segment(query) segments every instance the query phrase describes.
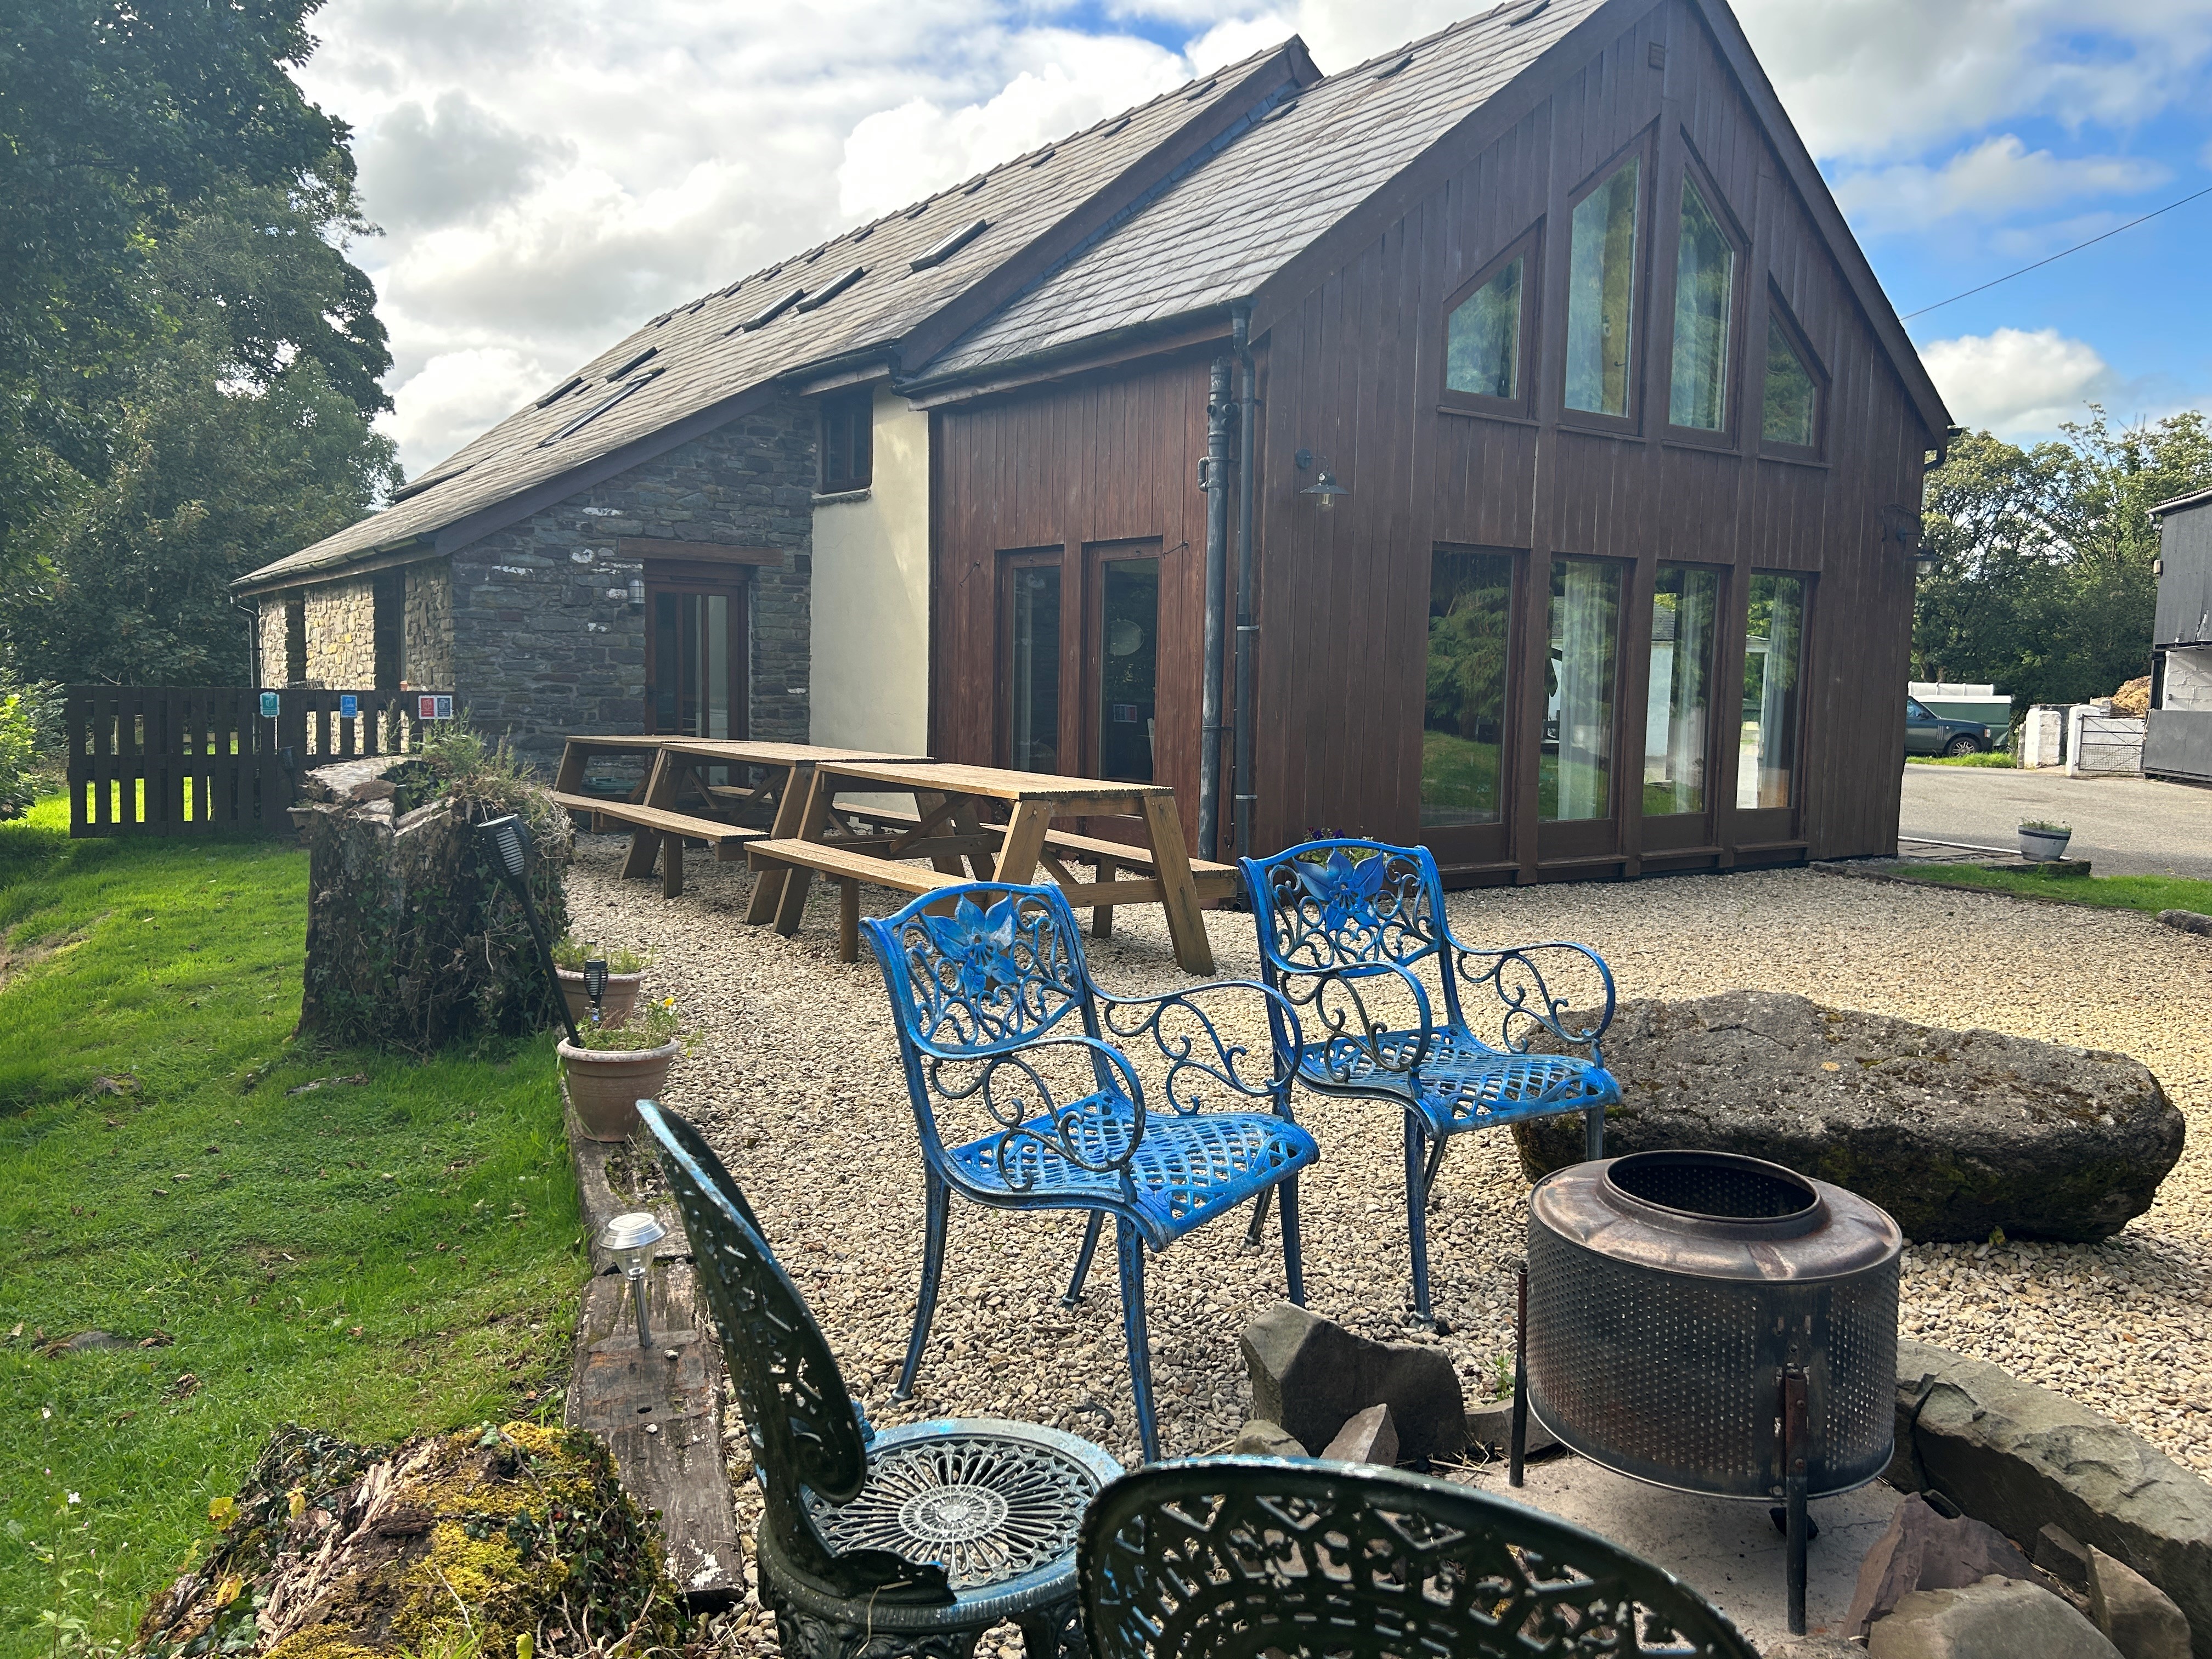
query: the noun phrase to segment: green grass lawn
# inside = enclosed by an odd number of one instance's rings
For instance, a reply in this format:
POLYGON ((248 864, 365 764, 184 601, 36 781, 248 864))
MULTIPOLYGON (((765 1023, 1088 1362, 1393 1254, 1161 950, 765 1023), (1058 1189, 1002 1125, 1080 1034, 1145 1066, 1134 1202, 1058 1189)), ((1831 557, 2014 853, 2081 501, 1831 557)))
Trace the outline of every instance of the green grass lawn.
POLYGON ((2157 876, 2049 877, 2018 871, 1985 869, 1972 866, 1913 864, 1881 866, 1884 872, 1947 884, 2067 901, 2092 906, 2134 908, 2151 913, 2166 909, 2182 909, 2212 915, 2212 881, 2157 876))
POLYGON ((145 1601, 209 1533, 208 1504, 234 1490, 272 1428, 294 1420, 365 1441, 556 1409, 584 1259, 549 1037, 430 1059, 365 1052, 319 1053, 288 1040, 299 1011, 307 863, 291 844, 248 839, 69 841, 64 804, 48 800, 0 833, 0 1659, 99 1654, 128 1637, 145 1601), (42 1346, 94 1329, 131 1345, 47 1357, 42 1346))
POLYGON ((2008 751, 2001 749, 1957 757, 1909 756, 1905 757, 1908 764, 2009 769, 2014 769, 2015 763, 2008 751))

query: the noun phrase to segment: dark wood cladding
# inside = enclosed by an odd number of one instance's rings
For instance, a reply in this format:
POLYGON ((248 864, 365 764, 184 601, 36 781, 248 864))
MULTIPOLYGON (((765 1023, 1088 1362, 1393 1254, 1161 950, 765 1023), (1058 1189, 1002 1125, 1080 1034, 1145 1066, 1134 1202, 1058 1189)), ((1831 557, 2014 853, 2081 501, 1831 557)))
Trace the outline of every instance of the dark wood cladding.
MULTIPOLYGON (((1265 851, 1322 830, 1418 840, 1431 555, 1443 548, 1511 555, 1517 593, 1505 721, 1516 733, 1501 824, 1431 837, 1462 878, 1524 880, 1764 863, 1892 850, 1896 827, 1913 575, 1902 545, 1882 538, 1884 506, 1917 506, 1924 453, 1937 447, 1871 319, 1717 42, 1692 6, 1669 0, 1583 62, 1561 64, 1540 102, 1421 195, 1302 293, 1262 293, 1257 528, 1258 624, 1255 848, 1265 851), (1538 821, 1539 731, 1545 714, 1550 562, 1557 556, 1621 562, 1612 817, 1567 825, 1538 821), (1571 204, 1628 152, 1642 155, 1629 419, 1606 429, 1561 410, 1571 204), (1640 819, 1653 592, 1662 562, 1704 565, 1722 573, 1707 799, 1702 820, 1640 819), (1736 810, 1737 714, 1749 582, 1763 571, 1808 577, 1797 799, 1790 809, 1736 810), (1686 172, 1741 240, 1729 353, 1728 430, 1703 435, 1667 427, 1678 209, 1686 172), (1532 236, 1533 386, 1523 414, 1485 413, 1448 401, 1443 387, 1444 305, 1509 250, 1532 236), (1825 400, 1817 450, 1778 454, 1759 440, 1769 312, 1778 301, 1816 359, 1825 400), (1323 514, 1291 458, 1306 449, 1352 492, 1323 514)), ((935 679, 938 752, 953 760, 994 761, 999 647, 991 604, 1001 550, 1157 536, 1180 568, 1163 572, 1161 767, 1194 823, 1205 507, 1194 467, 1204 450, 1206 356, 1221 348, 940 410, 935 679)))

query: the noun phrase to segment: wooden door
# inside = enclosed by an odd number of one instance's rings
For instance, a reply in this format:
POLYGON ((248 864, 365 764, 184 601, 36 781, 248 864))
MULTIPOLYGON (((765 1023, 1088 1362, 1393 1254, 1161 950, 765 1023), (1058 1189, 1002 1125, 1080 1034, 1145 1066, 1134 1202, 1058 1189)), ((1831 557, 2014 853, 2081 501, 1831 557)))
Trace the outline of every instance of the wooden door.
POLYGON ((744 583, 663 580, 647 580, 645 731, 652 733, 730 739, 749 736, 746 703, 748 628, 744 583))

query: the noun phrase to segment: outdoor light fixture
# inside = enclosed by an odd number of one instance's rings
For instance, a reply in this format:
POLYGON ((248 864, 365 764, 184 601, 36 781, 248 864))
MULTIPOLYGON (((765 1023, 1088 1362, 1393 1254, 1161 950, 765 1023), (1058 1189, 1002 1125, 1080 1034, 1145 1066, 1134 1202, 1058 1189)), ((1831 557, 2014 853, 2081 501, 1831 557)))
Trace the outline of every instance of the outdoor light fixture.
POLYGON ((1932 575, 1940 566, 1940 556, 1928 547, 1923 538, 1920 515, 1903 505, 1889 504, 1881 509, 1882 526, 1881 538, 1885 541, 1894 540, 1902 547, 1911 562, 1917 576, 1923 579, 1932 575))
POLYGON ((607 1223, 599 1237, 600 1246, 614 1256, 632 1291, 638 1327, 638 1340, 641 1352, 652 1346, 647 1307, 647 1285, 654 1247, 667 1236, 666 1230, 650 1212, 633 1212, 617 1215, 607 1223))
POLYGON ((608 965, 605 958, 592 957, 586 960, 583 969, 584 981, 591 1006, 592 1023, 595 1026, 600 1023, 602 1000, 608 977, 608 965))
POLYGON ((580 1036, 569 1013, 526 878, 529 840, 526 826, 518 816, 511 813, 478 823, 475 830, 491 847, 502 878, 520 903, 533 944, 571 1045, 581 1048, 580 1036))
MULTIPOLYGON (((1351 491, 1337 481, 1324 462, 1315 483, 1304 487, 1297 493, 1318 497, 1318 507, 1323 511, 1332 511, 1338 497, 1349 495, 1351 491)), ((1311 451, 1300 448, 1294 456, 1294 465, 1301 472, 1313 467, 1315 459, 1311 451)))
POLYGON ((628 602, 632 611, 641 611, 645 608, 647 598, 645 583, 641 576, 633 576, 628 584, 628 602))

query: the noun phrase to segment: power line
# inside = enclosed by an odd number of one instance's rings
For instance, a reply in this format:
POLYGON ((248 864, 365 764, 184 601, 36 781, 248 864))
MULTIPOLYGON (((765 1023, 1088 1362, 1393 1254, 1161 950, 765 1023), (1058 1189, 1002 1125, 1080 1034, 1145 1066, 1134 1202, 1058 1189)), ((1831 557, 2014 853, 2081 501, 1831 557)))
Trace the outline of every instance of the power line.
POLYGON ((1905 314, 1901 322, 1937 310, 2041 268, 2211 193, 2212 186, 2208 186, 2083 242, 1944 301, 1905 314))

